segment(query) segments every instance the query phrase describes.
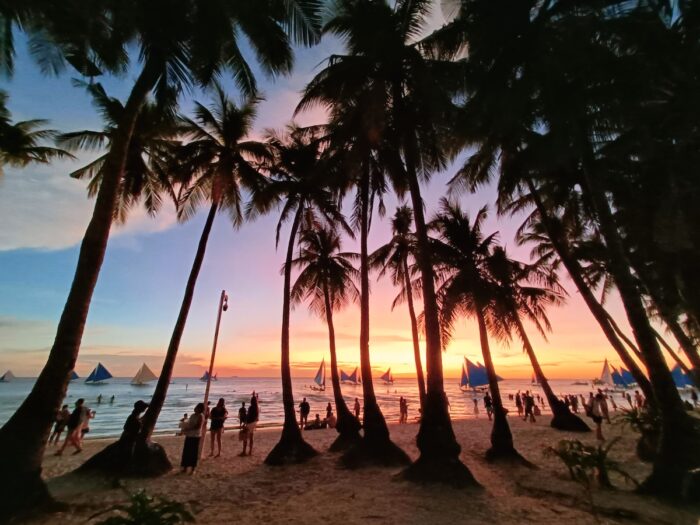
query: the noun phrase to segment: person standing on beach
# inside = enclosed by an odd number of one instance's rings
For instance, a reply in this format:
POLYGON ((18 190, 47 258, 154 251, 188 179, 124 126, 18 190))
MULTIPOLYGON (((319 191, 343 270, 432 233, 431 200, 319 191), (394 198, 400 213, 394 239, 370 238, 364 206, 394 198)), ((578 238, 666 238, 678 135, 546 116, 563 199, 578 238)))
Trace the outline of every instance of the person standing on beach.
POLYGON ((61 456, 68 445, 70 444, 76 449, 74 454, 79 454, 82 450, 82 432, 83 426, 87 420, 86 411, 90 410, 84 406, 84 399, 81 398, 76 401, 74 410, 70 415, 67 422, 67 434, 62 446, 55 454, 57 456, 61 456))
POLYGON ((112 395, 110 399, 110 405, 114 405, 113 404, 115 400, 115 395, 112 395))
POLYGON ((523 413, 523 403, 521 395, 519 391, 516 393, 515 400, 516 407, 518 414, 518 416, 522 417, 523 413))
POLYGON ((528 420, 532 423, 536 422, 534 414, 534 410, 535 402, 533 395, 528 391, 526 391, 523 397, 524 401, 524 416, 523 421, 528 421, 528 420))
POLYGON ((360 418, 360 412, 361 408, 360 403, 358 398, 356 397, 354 405, 354 413, 355 417, 359 422, 360 418))
POLYGON ((574 412, 574 413, 578 413, 579 404, 578 402, 578 398, 575 396, 571 396, 571 406, 574 412))
POLYGON ((243 444, 243 449, 240 456, 246 456, 246 449, 248 449, 247 455, 252 456, 254 439, 253 440, 259 417, 258 397, 254 394, 251 398, 249 407, 247 413, 244 427, 241 431, 241 433, 243 444))
POLYGON ((216 441, 218 450, 216 457, 220 456, 222 447, 221 442, 225 421, 228 416, 228 411, 226 410, 224 398, 220 398, 216 406, 212 409, 210 414, 211 418, 210 429, 211 438, 210 447, 210 457, 214 455, 214 446, 216 441))
POLYGON ((602 432, 602 422, 605 417, 609 421, 608 409, 605 397, 600 391, 593 397, 591 397, 590 405, 587 411, 590 415, 596 425, 596 436, 599 441, 605 441, 602 432))
POLYGON ((199 447, 203 425, 205 424, 204 411, 205 413, 205 407, 203 403, 199 403, 194 407, 194 412, 187 421, 182 424, 181 429, 185 439, 183 446, 181 461, 181 472, 185 474, 189 468, 192 475, 197 467, 199 456, 199 447))
POLYGON ((635 404, 637 409, 642 409, 644 406, 644 399, 643 397, 638 390, 635 390, 635 404))
POLYGON ((310 405, 305 397, 304 397, 302 401, 299 406, 300 418, 300 427, 303 429, 308 423, 308 418, 310 411, 310 405))
POLYGON ((246 409, 245 402, 242 402, 241 407, 240 407, 238 412, 239 424, 239 429, 242 429, 245 423, 247 410, 246 409))
POLYGON ((66 427, 71 414, 68 409, 68 405, 63 405, 61 409, 57 414, 55 421, 54 431, 49 439, 48 443, 51 444, 58 445, 62 433, 66 427))
POLYGON ((493 409, 493 404, 492 399, 488 391, 487 391, 483 399, 485 408, 489 421, 493 420, 492 419, 493 409))
POLYGON ((474 407, 473 412, 476 417, 478 417, 479 412, 478 405, 478 400, 477 398, 473 398, 473 403, 474 407))
POLYGON ((331 403, 330 401, 327 405, 326 410, 326 419, 328 419, 333 413, 333 408, 331 403))

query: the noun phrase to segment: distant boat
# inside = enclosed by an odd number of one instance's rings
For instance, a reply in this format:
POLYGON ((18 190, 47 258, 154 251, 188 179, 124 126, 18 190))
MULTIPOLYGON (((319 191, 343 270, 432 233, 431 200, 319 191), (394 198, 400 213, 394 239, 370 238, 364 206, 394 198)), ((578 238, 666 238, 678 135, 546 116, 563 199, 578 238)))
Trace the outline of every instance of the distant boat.
POLYGON ((130 385, 139 386, 144 386, 148 384, 148 383, 157 379, 157 377, 147 365, 144 362, 141 367, 136 374, 132 380, 130 385))
POLYGON ((73 381, 79 379, 79 375, 74 370, 71 372, 70 381, 73 381))
POLYGON ((9 370, 8 370, 1 376, 0 377, 0 382, 10 382, 15 379, 15 377, 13 373, 9 370))
POLYGON ((689 376, 682 371, 680 365, 676 364, 676 366, 671 370, 671 374, 673 378, 675 384, 677 388, 681 388, 692 387, 693 383, 689 376))
MULTIPOLYGON (((205 382, 207 382, 209 379, 209 372, 207 371, 205 371, 203 375, 200 379, 200 381, 205 382)), ((211 377, 211 381, 218 381, 218 376, 219 375, 215 374, 211 377)))
POLYGON ((380 378, 385 384, 390 385, 394 383, 394 379, 391 373, 391 368, 389 368, 380 378))
POLYGON ((623 367, 621 367, 620 372, 622 380, 624 381, 627 386, 631 386, 636 384, 637 382, 632 373, 623 367))
POLYGON ((573 385, 588 385, 589 383, 585 381, 576 381, 571 384, 573 385))
POLYGON ((621 372, 617 370, 615 366, 612 366, 612 371, 611 376, 614 387, 617 388, 626 389, 628 386, 623 377, 621 372))
POLYGON ((100 363, 99 363, 86 379, 84 383, 94 385, 104 383, 108 379, 113 377, 111 373, 100 363))
POLYGON ((605 359, 603 369, 600 378, 595 379, 592 381, 593 385, 612 386, 613 384, 612 374, 611 373, 609 364, 607 359, 605 359))
POLYGON ((535 386, 539 386, 540 384, 535 375, 533 374, 531 378, 531 385, 535 386))
POLYGON ((318 370, 316 375, 314 378, 315 387, 314 385, 310 386, 311 390, 325 391, 326 385, 325 359, 323 359, 318 370))
POLYGON ((341 370, 341 383, 346 384, 358 385, 362 383, 358 378, 358 368, 356 367, 350 375, 346 374, 345 372, 341 370))
POLYGON ((466 373, 468 377, 468 388, 475 390, 479 389, 483 390, 487 389, 485 387, 489 384, 487 370, 480 364, 475 364, 467 358, 465 356, 466 368, 466 373))
POLYGON ((459 386, 461 391, 465 392, 469 390, 469 379, 466 368, 464 363, 463 362, 462 368, 462 372, 459 386))

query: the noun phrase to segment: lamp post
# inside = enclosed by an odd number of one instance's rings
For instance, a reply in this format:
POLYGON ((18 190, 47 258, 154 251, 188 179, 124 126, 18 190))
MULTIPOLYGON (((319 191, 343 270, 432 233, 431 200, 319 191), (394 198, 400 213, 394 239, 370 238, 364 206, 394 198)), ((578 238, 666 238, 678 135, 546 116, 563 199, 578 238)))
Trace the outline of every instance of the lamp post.
MULTIPOLYGON (((207 406, 212 378, 219 332, 222 313, 228 309, 228 296, 225 290, 222 290, 218 307, 217 319, 211 355, 210 363, 204 397, 204 401, 205 414, 207 414, 207 406)), ((202 430, 202 437, 200 441, 200 456, 206 436, 207 423, 205 418, 204 424, 202 430)))

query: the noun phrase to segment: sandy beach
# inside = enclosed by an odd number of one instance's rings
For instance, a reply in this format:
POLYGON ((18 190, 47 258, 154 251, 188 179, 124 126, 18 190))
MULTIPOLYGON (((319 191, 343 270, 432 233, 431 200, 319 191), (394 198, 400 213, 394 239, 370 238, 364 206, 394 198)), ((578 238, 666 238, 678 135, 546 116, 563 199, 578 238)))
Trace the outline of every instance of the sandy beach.
MULTIPOLYGON (((220 458, 205 458, 194 476, 181 475, 178 468, 160 478, 148 480, 99 480, 63 476, 111 440, 88 440, 83 453, 77 456, 54 457, 50 448, 44 462, 44 475, 54 496, 71 506, 65 513, 36 517, 27 523, 44 524, 88 522, 90 516, 113 504, 126 501, 128 493, 142 489, 153 495, 161 495, 187 504, 199 523, 307 523, 318 522, 352 524, 368 523, 437 524, 487 523, 514 524, 530 523, 545 524, 647 523, 652 524, 698 524, 700 508, 682 508, 637 494, 616 475, 611 476, 617 490, 596 490, 594 495, 599 517, 593 515, 580 486, 570 480, 564 467, 557 459, 544 456, 542 450, 560 439, 579 436, 551 430, 546 417, 533 424, 509 417, 517 448, 537 469, 487 463, 483 457, 489 443, 490 421, 482 419, 454 421, 454 427, 462 449, 462 458, 485 490, 459 490, 443 486, 419 485, 395 479, 399 469, 371 468, 351 471, 338 467, 337 456, 326 451, 336 434, 331 430, 306 431, 306 439, 322 454, 302 466, 268 467, 262 461, 278 438, 280 429, 263 429, 257 432, 254 456, 241 458, 236 431, 227 431, 224 436, 224 452, 220 458)), ((641 480, 650 470, 634 456, 634 434, 614 425, 605 427, 606 437, 623 436, 611 454, 635 479, 641 480)), ((391 437, 415 459, 418 454, 415 444, 417 424, 395 425, 391 426, 391 437)), ((161 436, 156 439, 165 446, 173 463, 178 464, 183 439, 173 436, 161 436)), ((581 438, 588 443, 595 441, 592 433, 581 438)))

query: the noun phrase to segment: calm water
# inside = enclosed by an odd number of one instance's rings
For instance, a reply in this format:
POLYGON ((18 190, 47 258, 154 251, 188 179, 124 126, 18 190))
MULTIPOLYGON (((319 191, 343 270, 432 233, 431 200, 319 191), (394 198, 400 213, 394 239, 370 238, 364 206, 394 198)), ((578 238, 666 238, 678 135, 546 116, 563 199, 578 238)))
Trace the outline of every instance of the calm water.
MULTIPOLYGON (((91 436, 115 436, 120 434, 124 422, 137 399, 149 400, 156 384, 138 387, 130 385, 130 378, 114 378, 102 385, 86 385, 80 379, 70 384, 65 402, 71 406, 80 397, 86 398, 86 404, 97 412, 96 418, 90 422, 91 436), (97 398, 101 394, 103 399, 101 404, 97 404, 97 398), (110 403, 110 397, 115 395, 114 403, 110 403)), ((210 398, 214 404, 220 397, 225 397, 230 416, 227 425, 237 425, 237 410, 243 400, 248 404, 252 390, 258 392, 261 403, 261 425, 281 424, 283 417, 280 378, 222 378, 212 383, 210 398)), ((160 432, 174 432, 184 413, 191 413, 195 404, 203 400, 205 384, 196 378, 176 378, 170 386, 167 399, 156 428, 160 432)), ((388 386, 377 380, 375 384, 375 391, 381 408, 388 421, 398 421, 399 396, 407 398, 409 405, 409 416, 411 420, 418 415, 418 394, 415 379, 397 379, 393 385, 388 386)), ((8 383, 0 383, 0 425, 6 421, 30 391, 35 379, 20 378, 8 383)), ((447 379, 445 385, 453 418, 473 417, 473 399, 476 394, 479 400, 480 411, 483 417, 482 394, 462 393, 459 389, 457 380, 447 379)), ((326 404, 333 401, 331 386, 324 392, 316 392, 310 389, 311 379, 294 379, 294 394, 297 405, 306 396, 311 406, 311 417, 318 413, 324 418, 326 404)), ((505 380, 500 383, 501 393, 506 407, 515 410, 514 403, 507 395, 518 391, 531 390, 541 394, 540 388, 532 386, 528 380, 505 380)), ((587 385, 573 385, 574 380, 551 380, 551 385, 557 394, 586 394, 592 389, 587 385)), ((351 410, 356 396, 362 401, 362 386, 343 385, 344 395, 351 410)), ((615 394, 618 405, 622 404, 620 394, 615 394)))

